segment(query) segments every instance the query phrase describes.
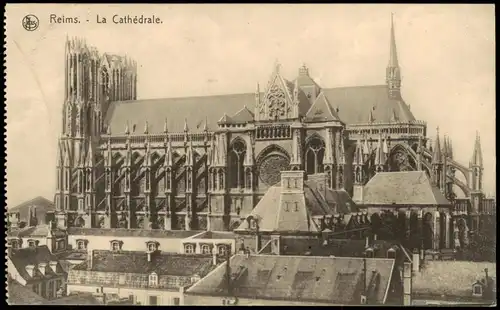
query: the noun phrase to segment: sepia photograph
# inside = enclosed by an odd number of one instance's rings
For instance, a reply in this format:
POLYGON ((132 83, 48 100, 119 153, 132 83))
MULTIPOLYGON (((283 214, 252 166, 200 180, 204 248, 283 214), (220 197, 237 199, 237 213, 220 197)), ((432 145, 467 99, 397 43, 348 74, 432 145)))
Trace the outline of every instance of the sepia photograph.
POLYGON ((6 164, 5 193, 6 296, 8 305, 315 306, 496 306, 496 208, 495 5, 482 4, 7 4, 4 19, 6 164))

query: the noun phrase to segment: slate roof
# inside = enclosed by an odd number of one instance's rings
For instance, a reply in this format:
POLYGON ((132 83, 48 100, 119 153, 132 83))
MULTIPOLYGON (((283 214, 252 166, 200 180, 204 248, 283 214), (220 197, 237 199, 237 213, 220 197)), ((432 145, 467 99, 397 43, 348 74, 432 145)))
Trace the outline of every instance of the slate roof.
MULTIPOLYGON (((240 94, 158 99, 112 102, 105 116, 105 123, 110 126, 112 134, 124 134, 127 121, 136 128, 136 132, 141 133, 147 120, 150 133, 161 133, 164 129, 165 119, 168 118, 168 131, 173 132, 183 132, 185 119, 191 132, 201 132, 207 122, 207 129, 212 131, 217 129, 217 123, 225 113, 231 118, 245 106, 250 112, 255 110, 255 93, 250 93, 240 94)), ((371 112, 375 122, 390 122, 394 114, 399 122, 410 122, 416 120, 408 106, 403 100, 389 99, 387 85, 377 85, 375 86, 362 86, 331 88, 321 90, 334 111, 343 123, 350 124, 368 123, 368 116, 371 112), (338 107, 339 113, 335 112, 338 107)), ((300 101, 301 115, 305 115, 311 106, 301 90, 299 94, 300 101)), ((287 87, 293 87, 293 83, 287 81, 287 87)), ((265 95, 261 92, 261 98, 265 95)), ((245 120, 249 116, 247 112, 245 120)))
POLYGON ((20 221, 27 222, 29 214, 29 208, 32 206, 36 206, 37 218, 39 223, 43 223, 45 220, 45 214, 50 211, 55 211, 55 206, 53 202, 41 196, 39 196, 27 201, 22 203, 14 207, 8 208, 8 213, 19 212, 20 214, 20 221))
POLYGON ((57 257, 51 253, 47 246, 39 246, 31 248, 32 247, 17 249, 11 249, 11 253, 9 257, 11 261, 17 270, 20 276, 28 282, 38 280, 44 278, 50 278, 60 276, 63 272, 61 269, 61 273, 54 273, 49 264, 52 261, 58 261, 57 257), (47 263, 47 268, 46 273, 47 274, 43 275, 38 271, 31 277, 26 270, 26 266, 30 265, 34 265, 36 270, 40 263, 47 263))
MULTIPOLYGON (((194 255, 163 253, 159 252, 153 253, 151 262, 148 262, 146 252, 132 251, 119 251, 93 250, 92 266, 91 270, 100 272, 119 273, 128 272, 126 273, 149 274, 155 271, 158 275, 185 276, 192 276, 197 274, 201 277, 207 274, 212 268, 212 255, 194 255)), ((74 267, 72 270, 88 270, 88 260, 74 267)))
MULTIPOLYGON (((279 211, 282 209, 281 199, 282 191, 281 185, 270 187, 257 205, 247 217, 251 216, 259 219, 259 229, 261 232, 268 231, 308 231, 315 232, 320 230, 312 221, 312 216, 317 216, 341 214, 346 214, 359 211, 357 207, 345 190, 334 190, 326 188, 322 183, 315 180, 306 180, 304 183, 304 192, 303 197, 296 197, 303 198, 307 214, 306 217, 296 217, 292 221, 289 216, 285 221, 279 214, 287 214, 279 211)), ((246 230, 248 225, 247 221, 243 221, 241 225, 235 230, 246 230)))
MULTIPOLYGON (((45 224, 38 225, 29 227, 25 227, 21 229, 12 229, 8 232, 8 236, 11 237, 27 238, 28 237, 45 237, 49 234, 50 226, 45 224)), ((66 236, 66 232, 57 228, 51 229, 51 234, 57 238, 66 236)))
POLYGON ((433 185, 427 175, 424 171, 406 171, 404 172, 385 172, 377 173, 365 186, 363 190, 363 204, 368 205, 390 205, 394 204, 399 205, 450 205, 450 203, 439 190, 438 188, 433 185))
POLYGON ((76 294, 71 294, 67 296, 60 298, 47 301, 43 304, 48 305, 103 305, 100 301, 96 299, 92 293, 83 292, 79 292, 76 294))
POLYGON ((488 268, 489 277, 495 277, 496 273, 496 263, 484 262, 454 261, 427 261, 421 271, 415 274, 412 281, 412 289, 415 294, 441 296, 445 296, 468 297, 472 296, 472 285, 477 281, 485 278, 484 268, 488 268))
POLYGON ((146 229, 138 229, 116 228, 105 229, 101 228, 80 228, 72 227, 67 229, 70 235, 100 236, 125 237, 140 237, 163 238, 185 238, 193 236, 202 232, 203 231, 192 231, 170 230, 146 229))
POLYGON ((222 232, 212 231, 208 231, 194 238, 195 239, 234 239, 238 238, 239 240, 239 236, 236 234, 232 232, 228 232, 220 231, 222 232))
POLYGON ((324 93, 325 92, 321 92, 312 105, 306 115, 304 119, 305 122, 323 122, 340 121, 339 117, 336 111, 333 110, 324 93))
POLYGON ((29 288, 22 285, 18 282, 14 280, 9 278, 8 281, 8 288, 7 286, 8 294, 8 299, 7 301, 9 305, 39 305, 44 304, 48 301, 42 297, 34 292, 29 288))
MULTIPOLYGON (((232 281, 231 286, 236 297, 249 298, 311 301, 338 304, 359 304, 364 279, 363 272, 363 259, 354 258, 295 256, 255 255, 236 255, 231 258, 230 263, 232 281)), ((394 266, 394 259, 366 259, 368 273, 367 282, 371 282, 373 273, 379 279, 369 288, 373 292, 371 300, 373 304, 384 304, 394 266)), ((218 296, 227 294, 226 269, 225 262, 186 291, 186 294, 218 296)))

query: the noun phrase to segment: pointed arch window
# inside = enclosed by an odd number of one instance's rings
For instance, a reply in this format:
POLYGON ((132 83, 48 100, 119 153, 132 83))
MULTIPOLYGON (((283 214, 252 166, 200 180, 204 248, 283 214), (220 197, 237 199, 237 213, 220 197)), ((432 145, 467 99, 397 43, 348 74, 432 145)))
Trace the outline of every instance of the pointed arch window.
POLYGON ((167 168, 165 176, 166 182, 165 181, 166 186, 166 190, 171 190, 171 169, 169 168, 167 168))
POLYGON ((232 145, 230 149, 229 159, 230 169, 229 168, 230 174, 230 188, 239 188, 243 187, 245 182, 244 171, 244 161, 246 150, 246 146, 244 142, 240 140, 236 140, 232 145))
POLYGON ((92 169, 87 169, 86 176, 87 176, 86 180, 87 182, 86 186, 86 190, 91 191, 92 189, 92 169))
POLYGON ((307 143, 306 152, 306 168, 307 174, 323 173, 323 161, 325 148, 325 144, 323 140, 318 137, 314 137, 307 143))

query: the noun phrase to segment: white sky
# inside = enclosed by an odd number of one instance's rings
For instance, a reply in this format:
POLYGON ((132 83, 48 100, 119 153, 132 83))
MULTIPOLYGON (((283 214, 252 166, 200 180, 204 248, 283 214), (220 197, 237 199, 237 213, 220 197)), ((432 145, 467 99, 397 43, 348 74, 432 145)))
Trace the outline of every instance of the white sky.
POLYGON ((436 127, 452 138, 456 159, 467 166, 472 154, 476 130, 480 131, 485 167, 485 187, 487 192, 494 192, 496 186, 495 161, 495 21, 493 5, 370 5, 366 4, 338 5, 329 4, 321 5, 252 5, 136 5, 10 4, 6 6, 7 26, 7 185, 9 206, 40 195, 52 199, 55 187, 56 141, 61 129, 61 113, 63 90, 64 41, 66 36, 83 36, 101 52, 127 54, 137 60, 139 65, 138 98, 174 97, 245 92, 254 92, 256 83, 266 84, 277 58, 281 64, 284 77, 294 78, 300 65, 306 63, 317 82, 324 87, 383 84, 389 52, 390 13, 395 12, 396 37, 403 80, 403 95, 417 119, 428 121, 428 133, 434 139, 436 127), (164 21, 159 25, 132 25, 96 24, 96 14, 110 18, 115 14, 142 14, 154 14, 164 21), (38 15, 41 27, 33 32, 26 32, 20 22, 26 14, 38 15), (81 17, 82 24, 48 24, 50 14, 81 17))

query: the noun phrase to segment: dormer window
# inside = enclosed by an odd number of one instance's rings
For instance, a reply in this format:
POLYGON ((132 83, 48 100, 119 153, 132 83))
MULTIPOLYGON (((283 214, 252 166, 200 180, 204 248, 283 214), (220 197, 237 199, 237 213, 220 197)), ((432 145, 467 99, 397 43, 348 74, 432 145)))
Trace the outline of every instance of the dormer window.
POLYGON ((114 240, 110 242, 111 246, 111 250, 114 251, 120 251, 122 248, 123 242, 122 242, 118 240, 114 240))
POLYGON ((257 229, 257 219, 252 219, 251 222, 251 228, 253 229, 257 229))
POLYGON ((387 252, 387 258, 394 259, 396 258, 396 250, 394 248, 390 248, 387 252))
POLYGON ((195 253, 195 245, 193 244, 185 244, 184 246, 185 254, 191 254, 195 253))
POLYGON ((373 248, 370 248, 366 249, 365 253, 367 258, 373 258, 374 256, 374 250, 373 248))
POLYGON ((149 276, 149 286, 153 286, 154 287, 158 286, 158 278, 157 274, 153 272, 149 276))
POLYGON ((201 245, 201 253, 204 254, 211 254, 211 250, 209 245, 205 244, 203 245, 201 245))
POLYGON ((157 251, 159 247, 159 243, 155 241, 148 241, 147 243, 146 241, 147 251, 152 252, 157 251))
POLYGON ((87 242, 86 240, 78 239, 80 240, 76 240, 77 250, 86 250, 87 248, 87 242))
POLYGON ((475 297, 482 297, 483 295, 483 285, 478 280, 472 287, 472 291, 473 289, 472 295, 475 297))
POLYGON ((29 241, 28 239, 28 245, 30 248, 34 248, 36 247, 38 242, 34 240, 30 239, 29 241))
POLYGON ((20 244, 19 240, 12 240, 11 243, 11 248, 13 249, 17 249, 21 247, 20 244))
POLYGON ((223 256, 227 254, 227 247, 229 246, 225 245, 218 245, 217 249, 218 255, 223 256))

